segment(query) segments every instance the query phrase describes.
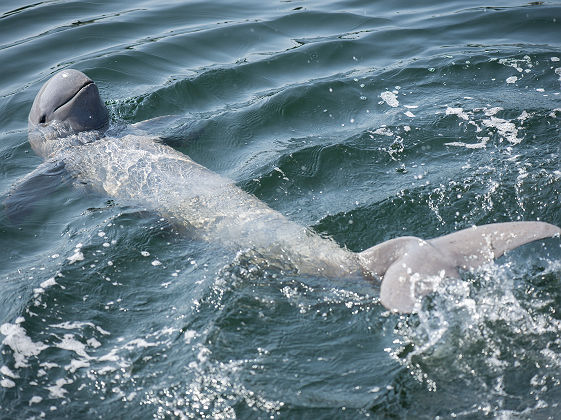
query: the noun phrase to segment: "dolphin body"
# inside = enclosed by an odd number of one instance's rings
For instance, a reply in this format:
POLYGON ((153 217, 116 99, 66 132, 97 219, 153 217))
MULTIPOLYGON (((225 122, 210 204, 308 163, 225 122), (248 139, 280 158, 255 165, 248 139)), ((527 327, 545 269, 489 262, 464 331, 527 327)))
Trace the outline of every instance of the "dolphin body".
POLYGON ((412 237, 401 237, 387 241, 359 253, 352 252, 302 226, 291 221, 227 179, 198 164, 185 155, 159 142, 157 137, 133 135, 117 138, 103 135, 108 123, 108 112, 93 81, 78 70, 67 69, 56 74, 44 84, 34 100, 29 116, 29 141, 34 151, 47 160, 20 183, 22 187, 39 179, 66 176, 123 202, 138 203, 159 213, 174 223, 182 226, 200 240, 218 242, 233 249, 246 250, 258 263, 309 275, 342 278, 362 276, 370 280, 381 280, 380 301, 388 310, 411 313, 420 297, 431 292, 443 278, 459 277, 458 269, 473 270, 514 248, 532 241, 561 234, 561 228, 544 222, 518 222, 493 224, 470 228, 429 240, 412 237))

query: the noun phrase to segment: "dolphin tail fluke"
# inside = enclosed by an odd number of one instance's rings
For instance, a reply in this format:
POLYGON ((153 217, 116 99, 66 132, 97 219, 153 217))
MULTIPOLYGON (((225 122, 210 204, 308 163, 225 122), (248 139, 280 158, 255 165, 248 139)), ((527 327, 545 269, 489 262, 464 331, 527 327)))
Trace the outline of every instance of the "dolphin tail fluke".
POLYGON ((536 240, 560 235, 561 231, 559 227, 544 222, 512 222, 485 225, 466 229, 447 235, 429 240, 412 237, 404 237, 390 240, 359 253, 359 258, 365 270, 372 275, 383 278, 380 291, 380 302, 390 310, 401 312, 411 312, 418 298, 432 292, 444 278, 459 277, 458 268, 467 269, 475 269, 499 257, 509 250, 536 240))
POLYGON ((500 257, 506 252, 533 241, 561 235, 561 228, 548 223, 531 221, 529 222, 516 222, 498 223, 472 227, 433 239, 429 241, 433 246, 446 249, 454 255, 457 266, 463 269, 477 269, 482 265, 500 257))

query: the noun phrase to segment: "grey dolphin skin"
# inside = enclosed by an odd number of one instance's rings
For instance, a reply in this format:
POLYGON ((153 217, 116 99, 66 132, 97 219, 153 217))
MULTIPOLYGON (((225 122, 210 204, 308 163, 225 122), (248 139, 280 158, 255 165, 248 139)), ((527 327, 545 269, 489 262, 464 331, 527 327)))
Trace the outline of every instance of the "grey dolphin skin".
MULTIPOLYGON (((103 131, 108 125, 108 113, 94 82, 79 71, 68 69, 55 74, 37 94, 29 115, 29 140, 34 151, 45 158, 46 168, 62 168, 75 180, 124 203, 139 203, 187 229, 190 233, 201 240, 217 242, 237 250, 244 250, 260 264, 304 274, 334 278, 362 277, 374 281, 382 280, 380 291, 380 302, 391 311, 412 312, 420 297, 434 290, 443 279, 459 276, 459 269, 472 270, 492 261, 507 251, 532 241, 561 234, 561 228, 542 222, 518 222, 493 224, 470 228, 430 240, 408 237, 392 239, 359 253, 352 252, 289 220, 237 186, 231 181, 198 164, 185 155, 149 136, 127 135, 121 138, 105 136, 103 131)), ((25 178, 50 172, 43 167, 25 178)))
POLYGON ((36 97, 29 115, 29 122, 33 124, 46 123, 53 121, 63 121, 70 125, 71 129, 76 132, 102 129, 108 122, 108 112, 99 95, 98 89, 94 82, 83 73, 75 70, 66 70, 58 73, 45 83, 36 97))

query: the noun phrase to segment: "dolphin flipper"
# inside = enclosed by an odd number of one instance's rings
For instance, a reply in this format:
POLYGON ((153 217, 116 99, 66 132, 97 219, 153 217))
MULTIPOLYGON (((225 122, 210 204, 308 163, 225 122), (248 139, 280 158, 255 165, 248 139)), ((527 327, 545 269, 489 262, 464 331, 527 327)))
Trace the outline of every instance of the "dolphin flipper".
POLYGON ((47 160, 40 165, 33 171, 21 179, 11 188, 3 202, 5 214, 10 222, 17 224, 21 224, 25 218, 32 212, 34 203, 39 199, 48 195, 53 192, 66 180, 70 178, 65 169, 64 161, 47 160))
POLYGON ((390 240, 362 252, 358 255, 364 268, 372 274, 383 278, 380 291, 380 302, 390 310, 401 312, 411 312, 417 299, 435 290, 442 278, 459 278, 458 268, 473 270, 499 257, 509 250, 533 241, 561 234, 561 229, 551 224, 540 222, 512 222, 485 225, 466 229, 429 240, 412 237, 406 237, 390 240))

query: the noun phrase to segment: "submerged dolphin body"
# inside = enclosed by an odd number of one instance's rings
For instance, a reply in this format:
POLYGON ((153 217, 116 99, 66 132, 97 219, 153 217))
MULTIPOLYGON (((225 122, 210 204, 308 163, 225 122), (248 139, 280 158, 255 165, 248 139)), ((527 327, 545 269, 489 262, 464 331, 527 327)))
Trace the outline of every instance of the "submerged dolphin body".
POLYGON ((330 277, 364 276, 369 279, 382 278, 380 293, 381 303, 391 311, 412 312, 418 298, 432 291, 440 279, 459 276, 458 269, 474 269, 525 243, 560 234, 561 230, 556 226, 541 222, 518 222, 487 225, 467 229, 430 240, 408 237, 390 240, 359 253, 349 251, 288 219, 253 196, 240 189, 231 181, 198 164, 185 155, 149 136, 128 135, 121 138, 103 136, 103 130, 108 124, 108 114, 93 81, 79 71, 69 69, 59 72, 46 82, 36 97, 29 115, 29 140, 33 149, 47 160, 21 183, 40 177, 67 174, 74 179, 123 202, 139 203, 158 212, 173 222, 184 226, 195 236, 203 240, 218 242, 235 249, 249 249, 252 257, 265 264, 306 274, 330 277))

